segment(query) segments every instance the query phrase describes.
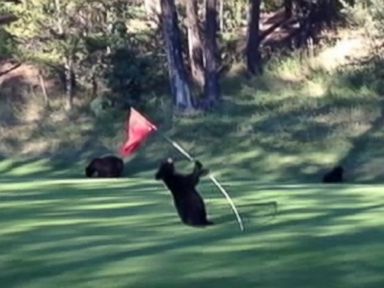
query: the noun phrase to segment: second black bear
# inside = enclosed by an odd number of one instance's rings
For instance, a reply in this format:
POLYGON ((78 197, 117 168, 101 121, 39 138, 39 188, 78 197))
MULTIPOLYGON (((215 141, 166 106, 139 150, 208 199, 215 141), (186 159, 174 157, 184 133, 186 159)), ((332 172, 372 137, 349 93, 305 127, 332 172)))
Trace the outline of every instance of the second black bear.
POLYGON ((114 156, 110 155, 112 156, 107 156, 99 158, 94 158, 85 169, 85 173, 87 177, 112 178, 117 177, 121 177, 124 169, 124 164, 123 160, 118 157, 114 156))
POLYGON ((162 180, 170 191, 179 216, 184 224, 195 226, 201 226, 212 225, 213 223, 207 219, 207 216, 204 201, 195 188, 199 181, 199 178, 207 174, 208 170, 203 168, 202 164, 196 160, 194 169, 192 173, 185 175, 176 172, 173 160, 170 158, 163 162, 162 162, 155 176, 156 180, 162 180))
POLYGON ((322 181, 324 183, 342 183, 343 181, 343 176, 344 170, 342 166, 337 166, 330 171, 325 174, 322 181))

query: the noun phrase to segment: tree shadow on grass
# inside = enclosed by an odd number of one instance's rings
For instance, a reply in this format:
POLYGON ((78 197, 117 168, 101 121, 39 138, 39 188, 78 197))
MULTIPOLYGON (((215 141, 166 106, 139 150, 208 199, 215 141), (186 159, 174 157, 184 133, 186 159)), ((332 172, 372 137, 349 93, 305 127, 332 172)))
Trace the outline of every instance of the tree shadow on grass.
MULTIPOLYGON (((381 83, 373 82, 372 85, 380 96, 380 100, 377 105, 380 109, 378 115, 371 124, 369 129, 364 133, 351 141, 351 148, 341 160, 340 163, 344 165, 347 173, 347 179, 352 182, 373 183, 383 182, 384 178, 384 166, 382 165, 384 160, 384 151, 380 143, 384 142, 384 110, 383 106, 384 102, 383 94, 384 90, 384 85, 381 83)), ((366 77, 371 77, 375 75, 384 73, 384 64, 383 60, 378 60, 365 66, 355 74, 347 75, 347 77, 354 81, 361 81, 366 77)))

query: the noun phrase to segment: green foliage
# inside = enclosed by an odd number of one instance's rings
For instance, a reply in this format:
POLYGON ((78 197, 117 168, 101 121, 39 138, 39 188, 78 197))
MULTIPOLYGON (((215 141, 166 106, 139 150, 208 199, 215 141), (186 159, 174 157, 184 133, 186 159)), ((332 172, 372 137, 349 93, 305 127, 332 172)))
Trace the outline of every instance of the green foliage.
POLYGON ((153 65, 155 64, 149 59, 138 55, 137 52, 128 48, 120 48, 113 52, 110 58, 110 67, 106 72, 105 76, 109 87, 114 95, 119 95, 117 100, 125 99, 128 105, 133 105, 138 103, 143 92, 150 89, 153 86, 151 82, 151 73, 154 69, 153 65))
POLYGON ((376 0, 372 0, 369 7, 369 11, 372 16, 373 26, 373 27, 376 32, 378 37, 382 37, 384 34, 384 9, 382 1, 376 0))
POLYGON ((262 1, 261 6, 262 4, 261 8, 265 11, 269 12, 271 11, 275 11, 283 6, 284 2, 284 0, 269 0, 265 1, 262 1))
POLYGON ((225 1, 224 3, 223 20, 224 27, 223 28, 224 32, 228 32, 235 31, 240 27, 244 26, 246 23, 248 7, 248 1, 244 0, 233 0, 231 1, 225 1))
POLYGON ((0 27, 0 59, 5 58, 5 59, 8 58, 15 57, 16 55, 16 43, 14 37, 5 30, 4 29, 0 27))
POLYGON ((379 37, 384 35, 384 8, 381 0, 357 0, 352 4, 346 1, 342 1, 344 8, 344 12, 347 18, 351 23, 365 28, 366 32, 370 34, 373 37, 379 37))
POLYGON ((164 68, 159 59, 160 50, 158 44, 153 44, 156 31, 128 31, 129 21, 142 17, 142 12, 136 9, 135 4, 120 0, 109 1, 61 0, 54 1, 48 0, 32 0, 23 5, 10 4, 8 9, 20 19, 9 27, 8 31, 18 39, 19 47, 24 59, 49 65, 61 73, 64 69, 71 69, 78 84, 88 90, 95 89, 96 95, 111 94, 120 101, 138 100, 141 94, 151 89, 163 80, 162 73, 164 68))
MULTIPOLYGON (((14 56, 16 56, 16 40, 4 27, 0 26, 0 60, 4 58, 10 58, 14 56)), ((0 2, 0 16, 8 14, 10 11, 8 6, 7 3, 0 2)))
POLYGON ((384 95, 384 84, 382 80, 384 77, 384 66, 381 60, 377 60, 362 66, 358 67, 352 71, 349 71, 344 74, 344 78, 348 87, 352 87, 356 88, 365 86, 365 85, 369 86, 369 89, 373 91, 378 95, 384 95))

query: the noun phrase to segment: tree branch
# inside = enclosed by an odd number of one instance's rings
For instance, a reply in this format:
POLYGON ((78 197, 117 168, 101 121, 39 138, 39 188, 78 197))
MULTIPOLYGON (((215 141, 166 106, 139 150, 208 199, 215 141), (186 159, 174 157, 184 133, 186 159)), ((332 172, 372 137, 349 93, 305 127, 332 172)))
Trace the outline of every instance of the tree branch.
POLYGON ((15 64, 11 67, 4 71, 0 71, 0 77, 7 74, 12 71, 16 69, 21 66, 21 63, 16 63, 18 64, 15 64))

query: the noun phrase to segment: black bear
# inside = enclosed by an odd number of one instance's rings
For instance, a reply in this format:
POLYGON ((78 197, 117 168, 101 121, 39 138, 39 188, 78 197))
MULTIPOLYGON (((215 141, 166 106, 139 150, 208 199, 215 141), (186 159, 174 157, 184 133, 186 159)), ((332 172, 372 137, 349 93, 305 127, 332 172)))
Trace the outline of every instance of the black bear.
POLYGON ((330 171, 325 174, 322 181, 324 183, 342 183, 343 181, 343 175, 344 171, 343 167, 339 166, 337 166, 330 171))
POLYGON ((104 157, 98 158, 94 158, 85 169, 85 173, 87 177, 112 178, 115 177, 121 177, 122 174, 124 169, 124 162, 119 158, 115 156, 106 156, 104 157))
POLYGON ((204 201, 195 188, 199 181, 200 177, 207 174, 208 170, 203 168, 202 164, 196 160, 194 169, 192 173, 185 175, 176 172, 173 160, 170 158, 162 162, 155 176, 156 180, 162 180, 170 191, 179 216, 184 224, 195 226, 204 226, 213 224, 211 221, 207 220, 207 216, 204 201))

